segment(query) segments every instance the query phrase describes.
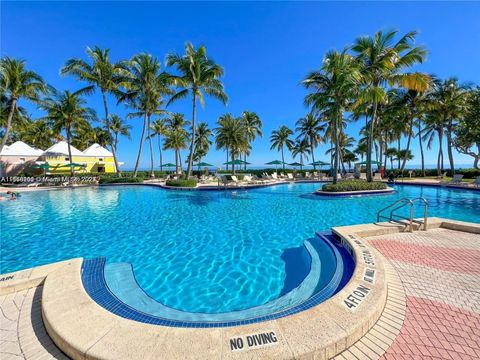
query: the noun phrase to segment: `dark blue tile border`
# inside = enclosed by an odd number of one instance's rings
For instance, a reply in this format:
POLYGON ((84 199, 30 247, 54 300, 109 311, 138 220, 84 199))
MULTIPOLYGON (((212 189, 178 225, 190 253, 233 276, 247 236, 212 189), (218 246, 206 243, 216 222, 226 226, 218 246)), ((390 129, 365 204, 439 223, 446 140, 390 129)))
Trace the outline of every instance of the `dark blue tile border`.
POLYGON ((329 283, 320 291, 301 304, 294 307, 285 309, 269 315, 236 321, 218 322, 201 322, 172 320, 144 313, 133 308, 122 302, 112 293, 108 287, 104 276, 105 258, 99 258, 83 260, 81 271, 81 276, 84 288, 91 298, 98 304, 107 310, 115 314, 124 318, 150 324, 174 327, 206 328, 215 327, 226 327, 244 325, 264 321, 272 320, 301 312, 317 305, 323 302, 335 294, 341 281, 344 269, 341 255, 337 249, 328 238, 318 235, 332 248, 337 263, 336 270, 329 283))

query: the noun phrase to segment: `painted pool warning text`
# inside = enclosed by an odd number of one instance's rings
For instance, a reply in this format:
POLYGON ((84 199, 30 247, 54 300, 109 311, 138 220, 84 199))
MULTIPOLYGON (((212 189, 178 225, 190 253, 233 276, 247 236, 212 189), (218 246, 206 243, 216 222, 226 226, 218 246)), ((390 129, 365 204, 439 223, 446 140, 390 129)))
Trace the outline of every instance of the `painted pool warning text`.
POLYGON ((354 310, 366 297, 370 292, 371 290, 370 288, 364 285, 358 285, 354 291, 344 299, 344 305, 350 309, 354 310))
POLYGON ((266 332, 254 334, 238 336, 230 339, 230 347, 231 351, 239 351, 249 349, 253 349, 260 348, 273 345, 278 344, 278 338, 274 331, 269 331, 271 332, 266 332))

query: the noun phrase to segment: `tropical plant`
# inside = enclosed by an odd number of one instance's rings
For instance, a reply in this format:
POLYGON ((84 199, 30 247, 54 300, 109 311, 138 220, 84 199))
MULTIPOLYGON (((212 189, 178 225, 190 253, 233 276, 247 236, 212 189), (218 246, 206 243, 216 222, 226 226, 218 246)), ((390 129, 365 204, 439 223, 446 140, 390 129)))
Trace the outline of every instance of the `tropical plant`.
POLYGON ((116 150, 118 149, 117 144, 118 146, 118 137, 119 135, 124 136, 130 139, 130 131, 132 127, 132 126, 125 123, 123 119, 119 116, 114 114, 110 114, 110 122, 109 120, 110 130, 112 134, 113 132, 113 140, 112 145, 115 149, 116 150))
POLYGON ((313 113, 325 113, 329 123, 328 136, 335 146, 333 166, 333 182, 337 183, 337 178, 339 163, 339 137, 343 130, 344 112, 350 109, 353 100, 356 95, 360 76, 356 60, 344 49, 342 52, 332 51, 328 52, 325 56, 321 70, 310 72, 302 82, 307 89, 312 90, 305 98, 304 102, 307 106, 311 106, 313 113))
POLYGON ((310 113, 296 121, 296 131, 299 132, 299 138, 302 137, 307 140, 310 146, 310 152, 312 156, 312 160, 314 164, 314 169, 316 170, 314 151, 317 146, 321 143, 322 139, 322 132, 325 132, 327 126, 321 123, 321 117, 316 116, 312 113, 310 113))
POLYGON ((398 41, 394 41, 397 31, 379 31, 373 37, 367 36, 361 37, 357 39, 351 48, 361 65, 362 79, 362 86, 357 102, 371 105, 371 112, 367 137, 367 177, 368 181, 372 181, 372 151, 374 131, 376 124, 378 123, 377 114, 379 104, 386 103, 386 85, 397 84, 404 88, 411 90, 423 91, 425 83, 425 79, 414 74, 401 73, 402 70, 418 63, 422 63, 426 56, 426 50, 422 47, 413 45, 416 36, 416 32, 409 32, 403 36, 398 41))
POLYGON ((156 120, 151 124, 151 129, 152 131, 149 136, 150 137, 157 137, 157 141, 159 153, 159 157, 160 171, 163 171, 163 164, 162 143, 162 138, 167 132, 167 127, 165 119, 160 118, 156 120))
POLYGON ((343 161, 347 163, 349 171, 351 170, 351 164, 356 161, 358 161, 358 159, 355 154, 354 152, 346 150, 343 156, 343 161))
POLYGON ((467 112, 467 103, 469 94, 467 86, 459 84, 457 78, 451 78, 444 81, 436 80, 434 90, 431 95, 431 103, 430 103, 432 114, 434 117, 438 118, 437 123, 443 124, 447 140, 447 151, 451 170, 453 176, 455 173, 453 150, 454 144, 453 140, 454 136, 454 129, 457 122, 464 118, 467 112))
POLYGON ((474 161, 473 165, 475 169, 480 169, 479 165, 480 159, 480 87, 479 87, 470 91, 467 106, 467 110, 465 115, 459 122, 455 128, 455 137, 453 141, 458 152, 473 157, 474 161), (477 148, 476 152, 472 149, 475 147, 477 148))
POLYGON ((190 144, 190 151, 187 170, 187 179, 191 174, 196 134, 196 113, 197 99, 203 108, 204 104, 204 94, 208 95, 219 100, 223 103, 226 104, 228 98, 224 90, 224 86, 220 80, 224 73, 223 68, 207 57, 206 47, 202 45, 195 49, 191 43, 185 43, 185 55, 180 55, 173 53, 167 55, 166 62, 168 66, 175 66, 180 75, 172 75, 171 78, 176 86, 182 89, 172 96, 168 103, 169 104, 187 96, 190 92, 192 96, 192 134, 190 144))
POLYGON ((294 145, 294 141, 290 139, 290 136, 293 135, 293 131, 283 124, 278 130, 273 131, 270 137, 271 146, 270 150, 277 149, 280 153, 281 151, 283 169, 285 170, 284 148, 286 147, 290 151, 294 145))
POLYGON ((308 155, 310 154, 311 150, 310 145, 307 138, 303 138, 305 139, 297 140, 291 149, 293 158, 300 157, 300 169, 301 171, 304 164, 303 161, 304 157, 307 161, 308 159, 308 155))
POLYGON ((20 123, 17 123, 16 127, 15 132, 18 138, 32 146, 36 148, 43 149, 47 149, 53 145, 53 141, 58 135, 53 130, 47 121, 43 119, 38 119, 36 120, 31 120, 20 123))
POLYGON ((74 92, 67 91, 59 92, 52 90, 53 96, 48 97, 40 101, 38 106, 47 113, 44 119, 52 124, 52 129, 59 134, 63 129, 66 134, 66 140, 68 145, 68 149, 71 177, 73 173, 71 146, 72 132, 77 129, 87 127, 89 122, 97 120, 96 114, 94 110, 86 106, 86 102, 81 95, 89 93, 89 89, 81 89, 74 92))
POLYGON ((176 175, 180 174, 180 169, 179 165, 181 164, 180 158, 179 151, 187 148, 188 134, 187 130, 183 129, 168 129, 165 135, 164 150, 173 149, 175 153, 176 175))
MULTIPOLYGON (((262 137, 263 135, 261 130, 262 128, 262 122, 259 117, 255 112, 245 111, 242 114, 242 119, 247 138, 249 144, 255 140, 257 136, 262 137)), ((246 169, 248 151, 244 151, 244 169, 246 169)))
POLYGON ((208 123, 202 122, 197 125, 195 144, 194 161, 200 162, 203 157, 207 154, 212 144, 212 140, 210 139, 213 134, 212 130, 208 128, 208 123))
POLYGON ((229 114, 225 114, 219 118, 218 125, 215 129, 217 149, 225 148, 230 150, 230 154, 232 163, 232 174, 235 175, 235 164, 236 156, 245 151, 248 147, 249 140, 248 142, 247 134, 244 127, 244 123, 242 118, 236 118, 229 114))
MULTIPOLYGON (((18 101, 24 99, 35 103, 39 101, 40 95, 48 93, 48 88, 42 77, 26 68, 26 62, 23 60, 19 60, 5 56, 0 61, 0 92, 6 99, 5 104, 9 106, 3 137, 0 146, 0 153, 7 142, 12 126, 13 119, 21 115, 18 111, 18 101)), ((4 112, 2 104, 2 113, 4 112)))
POLYGON ((154 168, 154 163, 152 137, 150 137, 151 123, 151 116, 164 114, 166 112, 162 108, 164 102, 163 95, 172 94, 169 87, 171 83, 170 76, 164 72, 160 72, 160 63, 158 59, 149 54, 142 53, 134 56, 129 62, 128 68, 129 72, 127 82, 127 91, 123 93, 119 96, 120 101, 124 101, 135 111, 129 114, 129 118, 139 117, 143 117, 143 125, 137 158, 134 171, 134 177, 137 176, 139 166, 146 133, 148 131, 147 137, 149 141, 151 173, 151 177, 155 177, 154 168))
POLYGON ((353 146, 355 141, 355 139, 343 133, 341 133, 338 138, 338 146, 332 149, 332 148, 327 150, 325 154, 331 154, 333 151, 333 157, 337 157, 336 151, 340 151, 339 152, 338 156, 339 162, 342 166, 343 171, 345 171, 344 162, 346 161, 345 159, 345 155, 351 151, 347 148, 349 148, 353 146))
POLYGON ((386 158, 389 158, 390 160, 391 170, 393 170, 393 162, 395 158, 400 158, 400 156, 398 156, 398 149, 391 147, 392 148, 387 148, 385 154, 386 158))
POLYGON ((107 94, 111 94, 118 95, 119 91, 119 87, 126 84, 127 77, 126 62, 112 63, 109 57, 110 49, 102 49, 96 46, 92 49, 87 46, 86 51, 89 62, 78 58, 69 59, 61 70, 61 74, 66 75, 72 75, 78 79, 87 82, 93 88, 98 88, 102 96, 105 117, 104 121, 105 131, 109 134, 106 138, 111 148, 117 173, 121 176, 121 173, 116 152, 116 147, 112 142, 114 137, 111 134, 110 118, 107 100, 107 94))

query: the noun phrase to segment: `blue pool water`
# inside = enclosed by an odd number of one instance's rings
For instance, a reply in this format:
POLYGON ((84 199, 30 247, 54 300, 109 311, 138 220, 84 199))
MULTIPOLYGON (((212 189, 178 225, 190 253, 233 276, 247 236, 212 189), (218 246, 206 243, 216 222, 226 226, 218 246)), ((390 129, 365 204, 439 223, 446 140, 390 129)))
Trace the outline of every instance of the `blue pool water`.
POLYGON ((0 203, 1 248, 0 261, 0 273, 8 272, 74 257, 94 258, 104 256, 108 263, 124 262, 132 264, 137 281, 150 296, 168 307, 184 311, 210 313, 240 310, 268 303, 285 293, 287 272, 284 259, 287 250, 297 248, 318 231, 328 229, 334 226, 374 222, 379 209, 402 197, 426 197, 430 203, 429 215, 476 222, 480 221, 480 192, 417 186, 397 186, 394 194, 367 197, 332 199, 311 194, 321 185, 310 184, 288 184, 233 193, 229 191, 179 192, 144 186, 85 188, 29 193, 25 192, 19 201, 0 203))

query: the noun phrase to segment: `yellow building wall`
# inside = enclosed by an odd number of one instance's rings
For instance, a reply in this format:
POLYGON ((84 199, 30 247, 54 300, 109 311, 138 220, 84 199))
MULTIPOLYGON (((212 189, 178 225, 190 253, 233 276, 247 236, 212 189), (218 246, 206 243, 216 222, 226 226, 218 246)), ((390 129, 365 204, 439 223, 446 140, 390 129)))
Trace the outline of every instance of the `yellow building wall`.
MULTIPOLYGON (((86 168, 75 167, 74 169, 76 173, 84 173, 99 172, 100 168, 103 168, 105 173, 115 173, 115 166, 113 157, 97 157, 77 156, 73 156, 71 162, 81 164, 86 164, 86 168)), ((52 174, 62 174, 69 173, 70 171, 69 167, 59 167, 69 163, 68 156, 58 156, 60 157, 47 156, 44 160, 52 167, 47 171, 52 174)))

